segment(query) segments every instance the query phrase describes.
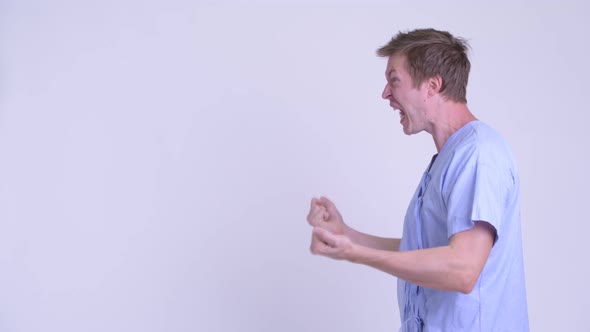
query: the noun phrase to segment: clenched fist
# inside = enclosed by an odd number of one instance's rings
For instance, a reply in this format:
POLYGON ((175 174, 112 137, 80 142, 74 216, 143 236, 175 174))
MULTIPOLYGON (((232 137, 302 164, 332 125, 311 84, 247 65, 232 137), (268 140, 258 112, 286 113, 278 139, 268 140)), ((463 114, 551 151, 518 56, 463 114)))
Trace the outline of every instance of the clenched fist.
POLYGON ((314 198, 311 201, 311 206, 307 218, 308 223, 313 226, 312 239, 310 249, 313 254, 317 254, 337 259, 347 259, 346 254, 353 244, 351 240, 345 235, 347 227, 343 220, 342 216, 331 201, 324 196, 318 199, 314 198))

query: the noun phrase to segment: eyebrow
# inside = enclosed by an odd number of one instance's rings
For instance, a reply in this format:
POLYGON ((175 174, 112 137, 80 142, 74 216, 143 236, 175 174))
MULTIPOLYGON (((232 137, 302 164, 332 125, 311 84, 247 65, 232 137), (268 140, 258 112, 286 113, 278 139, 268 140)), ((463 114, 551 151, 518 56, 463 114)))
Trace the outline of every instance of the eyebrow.
POLYGON ((388 69, 386 73, 386 77, 388 77, 389 78, 393 72, 396 72, 395 68, 391 68, 389 69, 388 69))

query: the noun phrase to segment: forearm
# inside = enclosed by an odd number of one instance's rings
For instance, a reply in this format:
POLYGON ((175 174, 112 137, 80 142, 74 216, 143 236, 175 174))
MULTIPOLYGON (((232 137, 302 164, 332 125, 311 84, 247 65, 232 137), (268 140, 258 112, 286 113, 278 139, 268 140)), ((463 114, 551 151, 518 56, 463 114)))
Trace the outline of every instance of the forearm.
POLYGON ((401 252, 394 252, 375 249, 360 245, 354 245, 349 254, 349 260, 356 263, 365 264, 420 286, 436 289, 469 293, 472 289, 481 271, 475 271, 458 256, 451 246, 401 252))
POLYGON ((473 228, 452 235, 447 246, 407 251, 399 251, 400 240, 380 238, 362 233, 346 227, 342 233, 333 233, 321 227, 315 226, 313 231, 312 244, 310 249, 313 254, 319 254, 336 259, 344 259, 352 262, 370 266, 415 284, 425 287, 442 290, 470 293, 476 283, 493 247, 495 235, 495 229, 486 221, 476 221, 473 228))
POLYGON ((353 229, 347 226, 344 232, 346 236, 350 238, 356 244, 374 249, 388 251, 399 251, 400 239, 398 238, 384 238, 371 235, 360 232, 353 229))

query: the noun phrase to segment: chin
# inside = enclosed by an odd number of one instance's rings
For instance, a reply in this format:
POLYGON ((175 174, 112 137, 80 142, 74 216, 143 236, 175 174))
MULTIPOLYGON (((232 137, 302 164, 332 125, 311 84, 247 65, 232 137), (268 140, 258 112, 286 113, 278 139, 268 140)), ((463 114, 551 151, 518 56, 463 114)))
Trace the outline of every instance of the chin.
POLYGON ((409 136, 420 133, 423 130, 413 130, 413 128, 408 128, 404 127, 403 130, 404 134, 408 135, 409 136))

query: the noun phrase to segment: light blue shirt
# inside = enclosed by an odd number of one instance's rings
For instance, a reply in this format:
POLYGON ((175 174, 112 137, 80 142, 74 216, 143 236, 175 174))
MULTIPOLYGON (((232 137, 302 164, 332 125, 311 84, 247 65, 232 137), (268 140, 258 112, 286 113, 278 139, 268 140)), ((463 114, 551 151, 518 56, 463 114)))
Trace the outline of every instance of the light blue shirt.
POLYGON ((521 332, 529 330, 524 274, 520 213, 520 198, 519 179, 513 155, 507 143, 493 129, 481 122, 475 121, 467 124, 450 137, 424 174, 407 210, 400 250, 404 251, 449 245, 451 235, 473 228, 475 221, 486 221, 494 227, 497 235, 489 257, 472 292, 467 294, 421 287, 401 279, 398 280, 398 294, 402 323, 401 331, 407 332, 462 331, 516 331, 521 332))

